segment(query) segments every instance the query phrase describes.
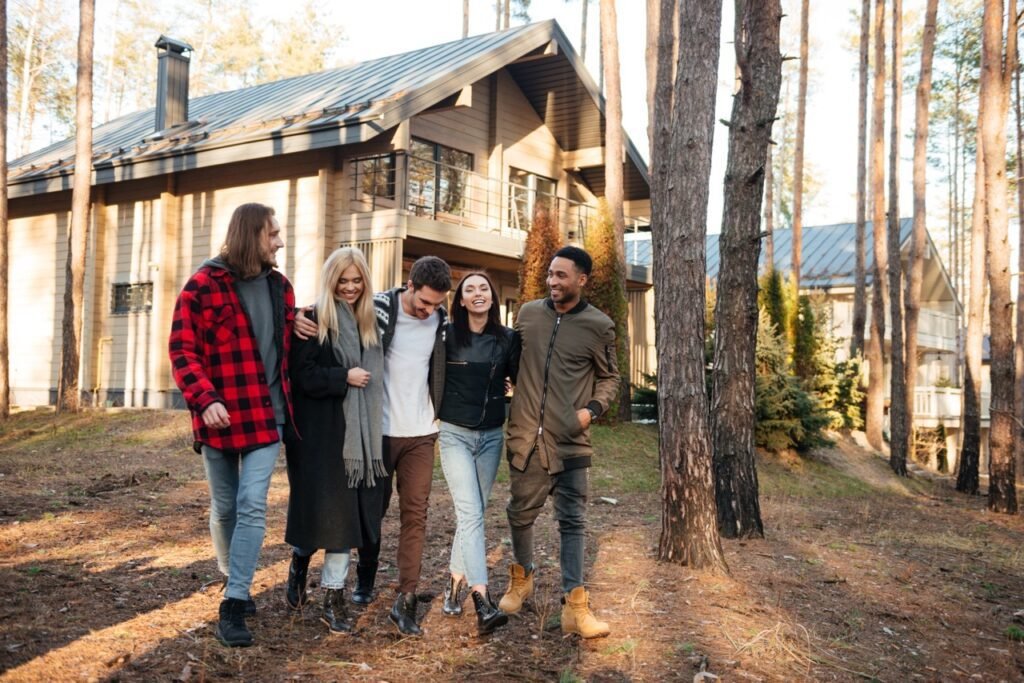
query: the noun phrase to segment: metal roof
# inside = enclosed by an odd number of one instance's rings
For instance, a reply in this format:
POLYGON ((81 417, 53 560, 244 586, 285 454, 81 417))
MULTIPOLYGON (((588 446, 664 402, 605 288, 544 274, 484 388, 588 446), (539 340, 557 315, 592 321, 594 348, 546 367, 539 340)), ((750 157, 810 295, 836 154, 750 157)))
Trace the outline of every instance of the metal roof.
MULTIPOLYGON (((157 175, 230 161, 366 141, 476 81, 507 66, 543 120, 551 122, 553 134, 564 150, 571 151, 590 145, 601 146, 604 102, 568 40, 554 19, 320 72, 191 99, 189 103, 190 121, 164 131, 154 132, 154 109, 143 110, 100 125, 93 130, 95 183, 157 175), (515 62, 553 42, 559 47, 551 56, 515 62), (205 154, 211 150, 248 145, 228 155, 205 154), (547 101, 557 102, 554 109, 548 107, 547 101), (581 138, 574 129, 586 132, 581 138)), ((12 197, 70 188, 74 165, 74 138, 35 151, 11 162, 9 175, 12 197)), ((648 196, 647 167, 634 146, 627 139, 627 198, 648 196)))
MULTIPOLYGON (((841 223, 821 226, 805 226, 803 230, 801 286, 812 289, 818 288, 851 287, 855 285, 856 223, 841 223)), ((649 233, 626 234, 626 256, 628 261, 647 266, 652 265, 652 247, 649 233)), ((790 273, 791 267, 792 229, 775 229, 774 234, 775 264, 782 273, 790 273)), ((713 279, 717 277, 720 259, 719 248, 719 234, 707 234, 706 239, 706 269, 708 277, 713 279)), ((872 279, 873 251, 870 247, 873 234, 873 223, 869 221, 865 227, 865 256, 866 284, 870 286, 872 279)), ((907 249, 913 225, 913 218, 901 218, 900 223, 900 247, 907 249)), ((765 250, 761 248, 760 265, 765 266, 765 250)), ((929 235, 928 242, 935 251, 929 235)))

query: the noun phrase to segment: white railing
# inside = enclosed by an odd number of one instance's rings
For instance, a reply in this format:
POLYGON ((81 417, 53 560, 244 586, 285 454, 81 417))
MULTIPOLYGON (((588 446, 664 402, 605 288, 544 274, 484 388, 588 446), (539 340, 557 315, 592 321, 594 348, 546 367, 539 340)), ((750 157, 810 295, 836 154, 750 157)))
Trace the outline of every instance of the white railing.
MULTIPOLYGON (((950 351, 956 351, 956 318, 953 314, 926 308, 922 308, 919 315, 918 330, 918 341, 919 347, 950 351)), ((869 337, 871 333, 870 326, 872 310, 868 304, 866 315, 865 335, 869 337)), ((885 340, 891 340, 891 327, 887 304, 886 309, 886 317, 885 340)), ((846 326, 846 336, 849 336, 852 322, 846 326)))
MULTIPOLYGON (((953 420, 958 422, 961 416, 963 391, 959 388, 945 387, 916 387, 914 396, 915 418, 940 420, 947 421, 953 420)), ((981 395, 981 412, 982 420, 988 420, 990 407, 990 393, 983 391, 981 395)))

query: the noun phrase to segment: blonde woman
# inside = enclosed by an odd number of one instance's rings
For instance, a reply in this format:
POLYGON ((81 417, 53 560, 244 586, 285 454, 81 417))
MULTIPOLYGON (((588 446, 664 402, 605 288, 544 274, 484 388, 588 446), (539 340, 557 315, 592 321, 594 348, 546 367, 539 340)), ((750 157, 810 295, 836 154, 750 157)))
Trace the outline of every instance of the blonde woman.
POLYGON ((351 548, 379 544, 384 497, 388 490, 382 452, 383 356, 373 307, 369 270, 364 256, 358 248, 342 248, 331 253, 323 267, 317 300, 311 318, 317 327, 317 335, 307 340, 296 339, 290 358, 296 434, 287 440, 287 463, 290 491, 285 541, 294 547, 287 588, 287 604, 298 610, 307 601, 306 580, 310 557, 318 548, 326 551, 320 583, 325 590, 322 619, 332 633, 349 633, 353 627, 347 613, 344 592, 351 548))

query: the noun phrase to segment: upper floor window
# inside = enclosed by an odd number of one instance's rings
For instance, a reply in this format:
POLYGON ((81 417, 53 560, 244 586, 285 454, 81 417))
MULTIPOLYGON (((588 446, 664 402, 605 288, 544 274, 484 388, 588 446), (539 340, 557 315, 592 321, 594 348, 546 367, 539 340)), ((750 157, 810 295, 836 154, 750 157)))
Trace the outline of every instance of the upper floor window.
POLYGON ((138 283, 115 283, 112 289, 111 312, 123 314, 128 313, 148 312, 152 309, 153 295, 153 282, 140 282, 138 283))
POLYGON ((554 202, 556 194, 557 184, 555 180, 510 166, 509 177, 509 223, 512 228, 530 230, 536 211, 543 209, 551 212, 554 208, 554 202))
POLYGON ((473 154, 439 144, 413 138, 410 149, 408 181, 409 209, 419 214, 433 214, 439 212, 464 216, 467 211, 469 180, 473 167, 473 154))
POLYGON ((395 194, 395 154, 392 153, 356 160, 354 172, 358 175, 356 186, 360 188, 362 193, 369 196, 393 199, 395 194))

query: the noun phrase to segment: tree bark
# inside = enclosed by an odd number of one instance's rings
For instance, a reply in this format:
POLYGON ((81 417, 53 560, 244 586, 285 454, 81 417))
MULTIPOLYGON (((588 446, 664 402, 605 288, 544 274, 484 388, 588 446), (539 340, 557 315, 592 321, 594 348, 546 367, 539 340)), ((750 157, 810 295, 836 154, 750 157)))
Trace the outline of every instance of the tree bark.
POLYGON ((865 328, 867 303, 866 298, 866 281, 865 248, 867 171, 866 167, 867 147, 867 117, 870 23, 870 0, 862 0, 859 67, 858 134, 856 222, 855 287, 850 353, 852 358, 864 354, 865 328))
POLYGON ((470 6, 469 0, 463 0, 463 20, 462 37, 464 38, 468 37, 469 33, 469 12, 470 6))
POLYGON ((884 144, 885 58, 885 39, 884 30, 885 0, 876 0, 874 22, 875 49, 870 170, 873 213, 872 228, 874 262, 872 272, 872 313, 870 334, 866 347, 866 357, 869 367, 869 377, 867 398, 866 437, 871 447, 881 451, 883 444, 884 398, 884 364, 885 302, 887 298, 887 277, 888 269, 887 244, 885 231, 884 144))
POLYGON ((510 26, 511 4, 512 0, 504 0, 503 11, 503 29, 508 29, 510 26))
POLYGON ((915 395, 918 364, 918 328, 926 242, 926 197, 927 143, 929 128, 929 104, 932 80, 932 68, 936 31, 936 20, 938 0, 927 0, 924 25, 920 73, 915 95, 915 121, 913 167, 913 229, 908 262, 909 271, 906 280, 905 309, 906 355, 906 424, 909 452, 913 453, 915 439, 914 424, 915 395))
MULTIPOLYGON (((580 52, 581 59, 585 64, 587 43, 588 9, 590 0, 581 0, 581 29, 580 52)), ((649 12, 652 6, 657 7, 657 0, 648 0, 647 4, 649 12)), ((648 37, 651 37, 651 23, 650 16, 648 16, 648 37)), ((649 91, 653 91, 649 77, 648 85, 649 91)), ((655 17, 655 27, 657 24, 657 17, 655 17)), ((648 47, 648 54, 650 51, 650 47, 648 47)))
MULTIPOLYGON (((600 0, 600 17, 606 88, 605 99, 606 130, 605 135, 605 196, 614 225, 616 241, 616 254, 621 267, 623 293, 627 292, 624 234, 625 223, 624 214, 624 136, 622 124, 622 103, 615 0, 600 0)), ((618 345, 623 345, 627 351, 624 355, 625 367, 619 368, 620 374, 625 380, 620 384, 619 421, 631 421, 631 390, 629 360, 629 341, 628 334, 625 339, 617 340, 618 345)), ((628 330, 628 325, 623 325, 624 329, 628 330)))
POLYGON ((1019 479, 1024 472, 1024 138, 1024 117, 1022 113, 1020 67, 1019 50, 1015 73, 1016 83, 1016 98, 1015 102, 1016 124, 1018 213, 1018 259, 1015 350, 1014 357, 1015 378, 1014 382, 1015 392, 1016 437, 1014 446, 1016 457, 1016 472, 1019 479))
POLYGON ((7 28, 7 0, 0 0, 0 418, 7 418, 10 413, 10 390, 8 328, 8 264, 9 260, 8 251, 9 229, 8 220, 7 155, 8 97, 8 51, 7 28))
POLYGON ((90 204, 92 157, 93 44, 94 38, 94 0, 80 0, 76 100, 76 143, 75 168, 72 191, 72 207, 68 241, 62 334, 61 370, 58 388, 57 411, 76 412, 80 406, 79 373, 83 318, 84 283, 90 204))
POLYGON ((765 266, 766 272, 770 272, 775 268, 774 257, 774 196, 773 143, 771 139, 771 131, 769 128, 769 142, 766 149, 765 172, 764 182, 765 186, 763 215, 765 239, 765 266))
POLYGON ((906 419, 906 388, 905 379, 907 362, 904 355, 904 333, 902 296, 903 292, 900 230, 901 226, 899 202, 899 158, 902 91, 902 0, 893 0, 892 15, 891 115, 890 126, 888 232, 887 236, 889 299, 891 330, 890 357, 891 361, 890 386, 890 467, 898 475, 907 476, 908 433, 906 419))
POLYGON ((659 295, 655 300, 658 366, 660 459, 662 472, 663 515, 658 555, 661 560, 719 573, 728 572, 718 533, 704 369, 705 295, 705 240, 721 21, 721 0, 683 0, 675 13, 672 0, 663 0, 660 15, 658 84, 656 98, 657 152, 666 156, 654 164, 658 178, 654 200, 657 218, 653 234, 655 286, 659 295), (673 88, 665 82, 671 72, 672 23, 678 21, 678 61, 673 88))
POLYGON ((984 157, 987 231, 987 252, 989 292, 991 402, 990 407, 988 508, 996 513, 1016 514, 1014 438, 1014 350, 1008 232, 1006 158, 1006 119, 1009 103, 1011 80, 1016 58, 1017 0, 1007 0, 1008 17, 1005 55, 1003 45, 1003 0, 984 0, 981 98, 985 99, 984 117, 980 119, 984 157))
MULTIPOLYGON (((975 170, 975 186, 972 208, 968 314, 965 350, 965 370, 963 394, 963 438, 958 467, 956 490, 973 495, 979 493, 979 481, 981 414, 980 397, 984 307, 986 295, 986 239, 984 161, 982 150, 981 130, 980 125, 976 135, 976 147, 978 151, 975 170)), ((979 97, 978 105, 980 122, 985 107, 984 100, 979 97)))
POLYGON ((755 346, 758 318, 758 264, 760 253, 759 227, 765 162, 781 84, 781 59, 779 36, 782 12, 779 0, 736 0, 735 52, 741 87, 734 97, 729 130, 728 158, 725 179, 718 290, 730 295, 715 297, 715 337, 711 409, 717 513, 720 533, 727 538, 765 536, 760 511, 754 447, 755 413, 755 346))
POLYGON ((793 212, 791 253, 792 257, 792 271, 795 290, 799 293, 802 262, 802 199, 804 148, 808 71, 809 13, 809 0, 801 0, 800 58, 796 132, 793 179, 793 212))

